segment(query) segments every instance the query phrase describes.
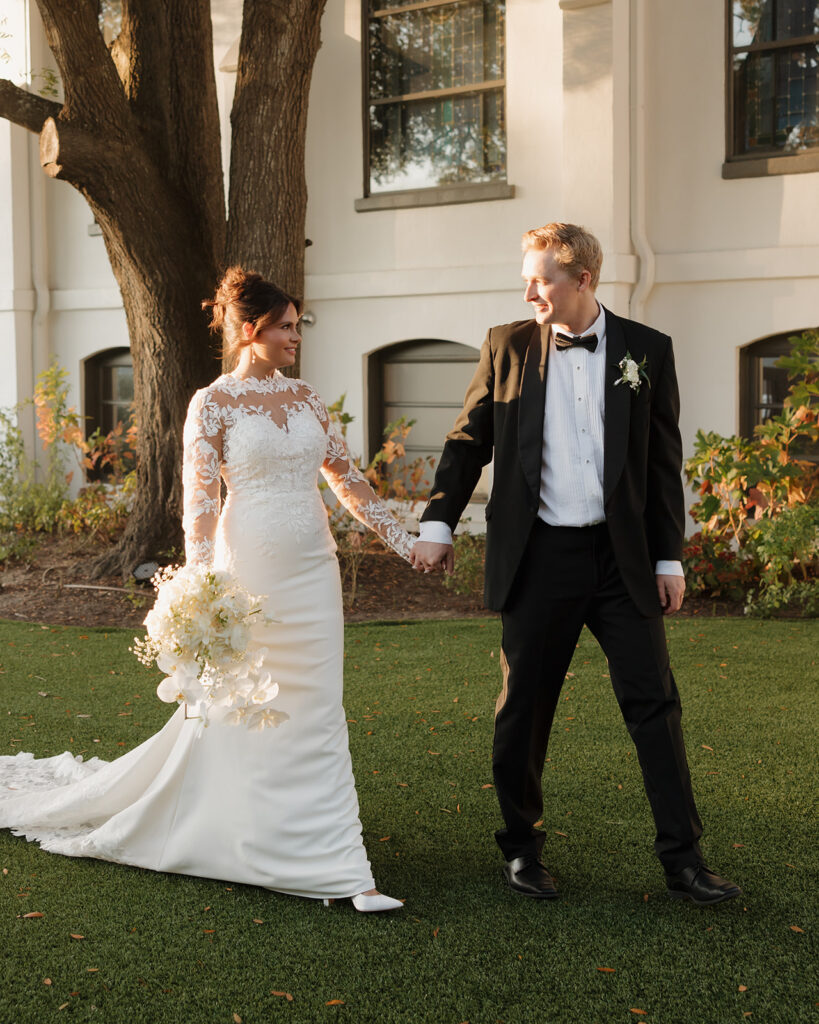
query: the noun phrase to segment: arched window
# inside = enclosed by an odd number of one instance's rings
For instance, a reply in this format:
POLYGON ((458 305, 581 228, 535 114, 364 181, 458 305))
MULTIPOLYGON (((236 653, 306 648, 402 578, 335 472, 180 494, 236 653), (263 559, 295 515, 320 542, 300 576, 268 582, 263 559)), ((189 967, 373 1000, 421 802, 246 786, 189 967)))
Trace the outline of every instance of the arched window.
MULTIPOLYGON (((789 385, 788 371, 776 365, 781 357, 790 353, 791 349, 789 338, 801 332, 797 329, 761 339, 746 346, 740 350, 740 433, 746 437, 752 437, 755 426, 765 423, 782 412, 789 385)), ((809 457, 819 457, 819 452, 814 445, 814 450, 804 453, 809 457)))
POLYGON ((113 429, 119 421, 128 426, 131 416, 134 393, 132 357, 129 348, 112 348, 98 353, 84 361, 84 404, 86 437, 99 428, 106 434, 113 429))
MULTIPOLYGON (((390 345, 375 352, 369 359, 368 374, 368 438, 370 459, 378 451, 384 438, 385 426, 403 416, 416 421, 407 440, 407 456, 411 461, 419 457, 431 456, 437 461, 441 453, 447 432, 451 429, 463 402, 464 395, 474 372, 479 356, 477 349, 458 343, 434 339, 420 339, 390 345)), ((487 498, 486 472, 475 491, 475 499, 487 498)), ((432 469, 428 475, 431 484, 432 469)))

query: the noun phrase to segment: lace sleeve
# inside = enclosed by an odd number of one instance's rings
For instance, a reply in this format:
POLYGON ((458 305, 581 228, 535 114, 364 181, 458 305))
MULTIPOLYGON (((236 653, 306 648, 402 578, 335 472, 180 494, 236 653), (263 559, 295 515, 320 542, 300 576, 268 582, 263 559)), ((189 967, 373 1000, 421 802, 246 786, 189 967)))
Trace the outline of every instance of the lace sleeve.
POLYGON ((183 526, 185 537, 187 564, 199 563, 209 565, 214 558, 214 540, 220 509, 222 452, 224 427, 222 411, 210 392, 206 388, 195 394, 190 404, 184 428, 183 480, 184 496, 183 526))
POLYGON ((393 550, 407 561, 416 539, 401 527, 383 500, 378 497, 350 456, 343 438, 330 421, 323 404, 311 397, 310 403, 316 411, 327 432, 328 438, 327 453, 321 471, 329 486, 342 505, 357 519, 380 536, 393 550))

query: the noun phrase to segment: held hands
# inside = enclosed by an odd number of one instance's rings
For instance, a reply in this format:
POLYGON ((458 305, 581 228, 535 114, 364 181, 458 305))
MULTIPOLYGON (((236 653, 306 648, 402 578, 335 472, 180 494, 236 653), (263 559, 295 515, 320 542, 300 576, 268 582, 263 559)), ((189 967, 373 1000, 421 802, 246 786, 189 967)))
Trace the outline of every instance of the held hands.
POLYGON ((678 611, 682 605, 685 589, 685 580, 683 576, 659 574, 655 576, 663 615, 671 615, 678 611))
POLYGON ((419 541, 413 546, 410 556, 410 561, 414 569, 426 572, 443 571, 450 575, 454 573, 454 549, 452 545, 438 543, 427 541, 419 541))

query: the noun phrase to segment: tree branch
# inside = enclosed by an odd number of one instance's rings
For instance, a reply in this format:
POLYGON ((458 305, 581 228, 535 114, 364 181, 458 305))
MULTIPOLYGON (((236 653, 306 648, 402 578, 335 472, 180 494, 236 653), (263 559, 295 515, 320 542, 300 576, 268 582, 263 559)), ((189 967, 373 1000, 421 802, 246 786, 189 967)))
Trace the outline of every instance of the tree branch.
POLYGON ((57 117, 62 108, 61 104, 22 89, 6 79, 0 79, 0 116, 32 132, 39 133, 48 117, 57 117))
POLYGON ((122 132, 128 120, 128 110, 121 82, 99 27, 97 5, 91 0, 37 0, 48 44, 60 71, 65 97, 63 116, 81 123, 103 123, 122 132))

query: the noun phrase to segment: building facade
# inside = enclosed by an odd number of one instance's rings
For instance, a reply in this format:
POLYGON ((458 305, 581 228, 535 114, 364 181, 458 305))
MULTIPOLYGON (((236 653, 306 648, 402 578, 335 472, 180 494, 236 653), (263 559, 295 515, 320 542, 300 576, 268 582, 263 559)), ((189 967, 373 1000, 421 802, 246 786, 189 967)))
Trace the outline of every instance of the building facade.
MULTIPOLYGON (((374 0, 328 0, 310 98, 307 147, 308 186, 306 312, 301 371, 330 403, 345 393, 351 449, 371 456, 386 423, 402 414, 418 420, 410 439, 417 454, 436 453, 458 409, 487 326, 528 317, 521 289, 519 239, 523 231, 551 220, 582 222, 600 238, 605 253, 598 298, 616 312, 648 323, 673 336, 682 398, 681 428, 687 453, 698 429, 747 433, 782 401, 785 383, 772 364, 792 335, 819 323, 819 130, 817 124, 819 5, 806 0, 374 0)), ((0 383, 0 406, 30 396, 34 378, 53 356, 69 370, 74 403, 94 423, 108 421, 128 398, 128 340, 120 298, 87 204, 69 185, 43 177, 33 136, 0 120, 0 230, 12 245, 0 248, 0 337, 6 370, 0 383)), ((23 80, 50 64, 33 3, 10 0, 7 73, 23 80)), ((214 42, 227 163, 227 138, 241 0, 214 0, 214 42)))

